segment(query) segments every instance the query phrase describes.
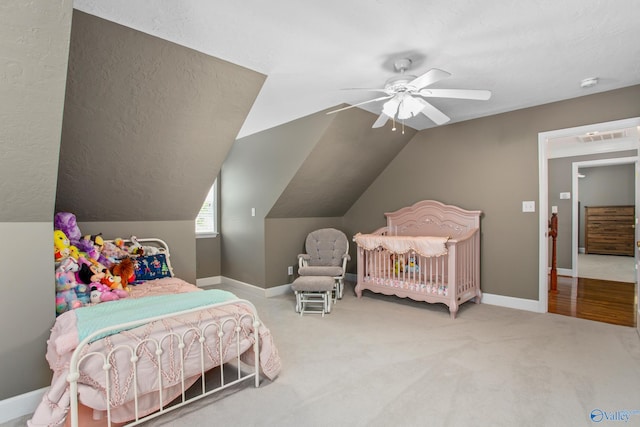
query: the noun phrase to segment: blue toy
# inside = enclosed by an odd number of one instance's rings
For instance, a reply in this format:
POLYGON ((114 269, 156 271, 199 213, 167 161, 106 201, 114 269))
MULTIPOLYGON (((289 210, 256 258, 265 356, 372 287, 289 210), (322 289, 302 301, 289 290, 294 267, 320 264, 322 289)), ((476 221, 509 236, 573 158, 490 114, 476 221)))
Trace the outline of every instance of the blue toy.
POLYGON ((69 271, 67 272, 58 271, 56 274, 56 314, 59 315, 65 312, 82 306, 82 302, 78 298, 75 289, 77 286, 74 273, 69 271))

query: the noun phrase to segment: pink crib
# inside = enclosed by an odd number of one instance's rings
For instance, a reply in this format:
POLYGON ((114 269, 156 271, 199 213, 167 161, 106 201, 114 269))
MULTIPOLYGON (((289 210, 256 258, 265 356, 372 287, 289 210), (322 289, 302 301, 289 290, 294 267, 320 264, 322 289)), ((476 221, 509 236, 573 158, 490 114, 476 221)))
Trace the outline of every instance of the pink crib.
POLYGON ((355 289, 357 296, 361 298, 363 290, 433 303, 443 303, 449 307, 451 318, 455 318, 459 305, 474 298, 476 304, 481 301, 480 278, 480 211, 470 211, 454 206, 431 200, 425 200, 391 213, 385 213, 388 225, 370 234, 358 234, 353 238, 357 245, 357 283, 355 289))

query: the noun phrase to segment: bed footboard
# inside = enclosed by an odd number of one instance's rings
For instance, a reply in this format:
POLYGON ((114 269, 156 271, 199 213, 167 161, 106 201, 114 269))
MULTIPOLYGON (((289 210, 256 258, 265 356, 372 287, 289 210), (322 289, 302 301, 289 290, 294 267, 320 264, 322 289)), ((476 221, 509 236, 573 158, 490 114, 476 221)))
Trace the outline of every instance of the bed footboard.
POLYGON ((260 320, 253 305, 246 300, 234 300, 102 329, 88 336, 77 347, 70 358, 68 378, 70 394, 70 426, 79 426, 78 413, 79 397, 95 398, 96 390, 102 395, 106 406, 98 409, 106 416, 106 423, 110 426, 126 413, 131 421, 125 425, 136 425, 242 382, 252 380, 257 388, 260 382, 260 320), (104 372, 103 379, 96 383, 99 375, 90 378, 86 372, 94 369, 97 363, 104 372), (121 332, 94 342, 107 341, 104 345, 91 344, 98 338, 114 331, 121 332), (230 307, 239 305, 248 308, 240 314, 230 307), (122 334, 129 335, 127 339, 117 340, 122 334), (113 413, 119 413, 114 422, 113 413), (210 373, 215 373, 216 378, 212 379, 210 373), (246 353, 248 349, 251 354, 249 358, 246 353))

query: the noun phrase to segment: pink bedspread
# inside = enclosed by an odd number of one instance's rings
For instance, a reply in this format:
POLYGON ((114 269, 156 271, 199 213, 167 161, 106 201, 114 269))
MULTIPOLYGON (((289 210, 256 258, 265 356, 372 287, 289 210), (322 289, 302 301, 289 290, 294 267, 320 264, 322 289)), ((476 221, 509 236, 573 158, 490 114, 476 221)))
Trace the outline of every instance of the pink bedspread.
MULTIPOLYGON (((253 352, 253 322, 242 314, 252 313, 250 306, 240 301, 220 308, 202 310, 188 315, 154 322, 98 340, 86 346, 82 353, 111 351, 122 344, 138 343, 151 338, 158 339, 169 331, 181 334, 190 328, 207 324, 212 318, 221 323, 226 319, 234 319, 241 323, 240 355, 244 362, 253 363, 255 356, 253 352)), ((33 426, 57 426, 64 423, 70 404, 68 377, 70 357, 79 343, 74 316, 59 316, 52 329, 48 344, 46 357, 53 372, 51 387, 45 394, 28 425, 33 426)), ((134 394, 133 373, 130 361, 130 351, 116 350, 109 360, 112 367, 109 372, 111 379, 110 399, 112 403, 112 422, 124 422, 133 418, 133 398, 134 394)), ((146 344, 139 353, 137 390, 140 417, 159 409, 157 365, 155 346, 146 344)), ((78 389, 79 401, 88 407, 99 410, 106 410, 106 385, 103 358, 93 356, 82 362, 78 389)), ((237 357, 237 348, 233 333, 233 322, 223 323, 222 352, 218 349, 217 329, 211 328, 205 333, 208 343, 213 341, 216 345, 207 345, 205 352, 205 371, 237 357)), ((181 391, 179 357, 178 343, 174 340, 166 340, 163 345, 162 359, 167 361, 162 375, 163 397, 165 405, 180 395, 181 391)), ((199 291, 195 286, 176 278, 164 278, 138 285, 132 289, 131 297, 138 298, 153 295, 199 291)), ((264 375, 273 380, 281 370, 281 362, 269 330, 262 323, 258 329, 260 340, 260 366, 264 375)), ((194 333, 187 333, 185 337, 184 362, 187 388, 200 378, 200 349, 198 340, 194 333)))

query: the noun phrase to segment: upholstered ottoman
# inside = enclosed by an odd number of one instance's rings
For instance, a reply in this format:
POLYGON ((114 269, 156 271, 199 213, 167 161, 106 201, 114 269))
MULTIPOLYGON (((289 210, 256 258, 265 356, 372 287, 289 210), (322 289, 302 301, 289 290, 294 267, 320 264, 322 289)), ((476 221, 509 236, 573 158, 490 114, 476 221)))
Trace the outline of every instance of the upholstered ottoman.
POLYGON ((301 315, 305 313, 320 313, 323 315, 331 311, 332 293, 334 288, 335 280, 332 276, 300 276, 294 280, 291 286, 296 296, 296 312, 299 312, 301 315))

